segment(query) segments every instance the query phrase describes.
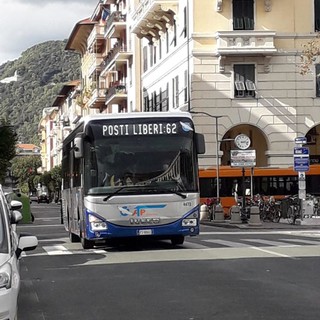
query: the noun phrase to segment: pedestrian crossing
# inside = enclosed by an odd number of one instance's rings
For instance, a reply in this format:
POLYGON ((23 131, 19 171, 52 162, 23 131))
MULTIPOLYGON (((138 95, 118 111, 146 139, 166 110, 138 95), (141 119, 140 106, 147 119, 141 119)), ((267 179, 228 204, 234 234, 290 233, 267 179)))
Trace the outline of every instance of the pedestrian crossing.
MULTIPOLYGON (((201 250, 217 248, 266 248, 302 248, 308 246, 314 247, 319 246, 320 248, 320 238, 307 239, 304 237, 295 237, 289 238, 287 237, 275 239, 259 238, 258 237, 252 238, 243 238, 231 240, 227 239, 211 237, 209 238, 204 237, 188 238, 187 237, 183 245, 172 248, 168 247, 168 242, 163 242, 163 246, 159 245, 155 248, 151 247, 141 249, 146 251, 159 250, 172 250, 176 249, 179 250, 183 249, 196 250, 201 250)), ((67 240, 61 245, 61 238, 58 244, 54 244, 54 239, 41 243, 40 240, 38 247, 33 251, 23 252, 22 256, 27 257, 48 255, 49 256, 74 255, 85 254, 96 254, 103 255, 112 254, 115 250, 114 248, 106 247, 99 247, 87 250, 83 250, 80 243, 71 243, 67 240)))

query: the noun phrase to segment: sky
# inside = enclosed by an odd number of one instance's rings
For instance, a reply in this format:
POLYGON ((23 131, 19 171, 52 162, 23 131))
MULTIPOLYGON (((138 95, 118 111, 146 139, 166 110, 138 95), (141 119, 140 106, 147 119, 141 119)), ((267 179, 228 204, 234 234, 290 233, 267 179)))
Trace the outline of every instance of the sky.
POLYGON ((35 45, 47 41, 68 39, 76 23, 83 19, 91 17, 99 1, 97 0, 0 0, 0 65, 8 61, 14 60, 19 58, 22 52, 35 45))

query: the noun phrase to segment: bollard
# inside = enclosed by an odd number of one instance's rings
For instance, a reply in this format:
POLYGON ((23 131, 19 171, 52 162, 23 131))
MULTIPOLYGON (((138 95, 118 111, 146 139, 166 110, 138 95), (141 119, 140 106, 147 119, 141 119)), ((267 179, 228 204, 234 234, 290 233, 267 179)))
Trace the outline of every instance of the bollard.
POLYGON ((225 222, 224 217, 224 213, 223 208, 220 204, 215 206, 214 215, 214 222, 225 222))
POLYGON ((200 207, 200 221, 206 220, 210 220, 208 206, 206 204, 202 204, 200 207))
POLYGON ((262 224, 260 218, 260 211, 258 206, 252 206, 250 209, 250 213, 249 226, 261 226, 262 224))
POLYGON ((231 219, 230 223, 233 224, 241 224, 242 222, 240 214, 240 207, 236 205, 235 205, 231 207, 231 219))

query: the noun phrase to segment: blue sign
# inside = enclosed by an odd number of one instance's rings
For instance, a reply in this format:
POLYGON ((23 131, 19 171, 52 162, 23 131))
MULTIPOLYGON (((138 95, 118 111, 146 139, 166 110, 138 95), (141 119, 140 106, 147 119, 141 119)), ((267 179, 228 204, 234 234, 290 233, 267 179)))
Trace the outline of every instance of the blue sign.
POLYGON ((306 144, 307 142, 307 138, 303 136, 301 137, 296 137, 295 139, 295 143, 298 144, 306 144))
POLYGON ((307 147, 295 147, 294 150, 294 155, 309 155, 309 148, 307 147))
POLYGON ((294 170, 298 172, 302 172, 309 171, 309 157, 303 156, 304 157, 299 157, 295 156, 294 159, 294 170))

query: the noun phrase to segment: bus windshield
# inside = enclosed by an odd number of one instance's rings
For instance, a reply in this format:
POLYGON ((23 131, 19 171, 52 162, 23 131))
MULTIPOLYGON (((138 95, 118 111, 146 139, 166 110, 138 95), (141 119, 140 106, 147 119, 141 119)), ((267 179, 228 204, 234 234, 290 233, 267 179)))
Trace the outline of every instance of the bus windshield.
MULTIPOLYGON (((196 154, 193 143, 193 131, 186 132, 182 131, 178 131, 173 134, 163 134, 158 134, 159 128, 155 134, 152 128, 144 134, 139 135, 129 134, 116 134, 103 135, 102 123, 98 122, 90 124, 86 131, 87 136, 84 141, 84 148, 85 152, 84 157, 84 190, 86 194, 93 195, 128 194, 155 193, 198 192, 197 177, 196 154)), ((115 119, 112 123, 113 129, 109 132, 114 133, 115 123, 115 119)), ((170 125, 171 132, 174 127, 174 121, 170 125)), ((118 129, 121 125, 122 124, 118 124, 118 129)))

